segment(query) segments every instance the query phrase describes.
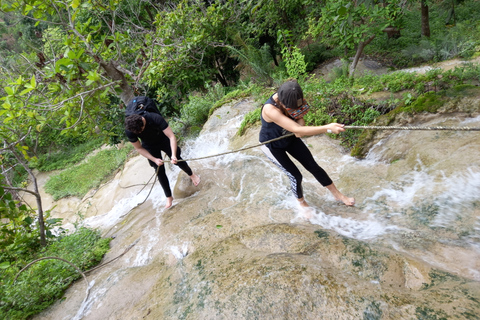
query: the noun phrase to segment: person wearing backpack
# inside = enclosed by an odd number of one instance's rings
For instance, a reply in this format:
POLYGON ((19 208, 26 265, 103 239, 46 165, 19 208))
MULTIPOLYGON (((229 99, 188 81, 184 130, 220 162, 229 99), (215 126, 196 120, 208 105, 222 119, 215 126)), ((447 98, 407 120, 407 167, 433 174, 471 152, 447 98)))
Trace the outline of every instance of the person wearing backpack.
POLYGON ((176 138, 171 128, 158 110, 153 100, 147 97, 135 97, 127 106, 126 110, 125 127, 125 132, 128 139, 131 142, 138 153, 148 159, 149 164, 156 170, 158 179, 167 199, 165 208, 170 208, 173 203, 173 197, 168 178, 167 177, 161 151, 165 152, 173 164, 177 165, 181 169, 189 176, 196 187, 200 182, 200 177, 196 175, 185 161, 181 161, 181 149, 178 147, 176 138))

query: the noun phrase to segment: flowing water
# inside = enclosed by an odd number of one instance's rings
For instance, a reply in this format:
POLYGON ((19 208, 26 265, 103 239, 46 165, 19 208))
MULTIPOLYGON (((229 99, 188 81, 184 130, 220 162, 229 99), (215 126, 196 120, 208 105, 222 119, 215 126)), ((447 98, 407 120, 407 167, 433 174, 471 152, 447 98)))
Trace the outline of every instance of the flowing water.
MULTIPOLYGON (((34 319, 358 319, 477 319, 480 312, 480 133, 453 131, 400 131, 383 133, 363 161, 353 158, 335 141, 323 135, 304 139, 318 162, 330 175, 341 192, 356 198, 356 207, 347 207, 339 203, 303 169, 305 197, 312 207, 310 211, 301 210, 289 189, 287 177, 256 148, 202 160, 189 161, 191 168, 203 179, 198 187, 193 187, 188 177, 174 166, 166 165, 172 186, 176 182, 174 207, 163 209, 165 198, 158 184, 143 186, 152 177, 153 171, 141 156, 133 157, 113 180, 82 199, 66 199, 58 202, 53 214, 64 218, 66 228, 78 223, 101 229, 104 236, 113 237, 111 248, 104 261, 116 260, 88 274, 90 293, 85 301, 86 284, 80 280, 66 292, 65 298, 34 319)), ((203 157, 258 144, 258 128, 251 129, 241 138, 235 134, 245 114, 257 106, 249 99, 218 109, 209 119, 199 137, 184 146, 182 156, 186 159, 203 157)), ((473 115, 449 114, 418 118, 418 126, 480 126, 480 114, 473 115)), ((45 194, 47 206, 53 205, 45 194)))

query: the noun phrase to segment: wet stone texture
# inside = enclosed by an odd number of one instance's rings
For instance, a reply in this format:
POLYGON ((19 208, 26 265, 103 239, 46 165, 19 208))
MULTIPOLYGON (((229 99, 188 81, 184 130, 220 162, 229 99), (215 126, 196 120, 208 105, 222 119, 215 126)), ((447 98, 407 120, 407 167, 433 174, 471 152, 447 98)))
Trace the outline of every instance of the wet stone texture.
POLYGON ((479 294, 480 285, 438 270, 427 268, 396 254, 374 249, 369 245, 355 240, 339 237, 311 227, 286 224, 274 224, 256 228, 234 235, 205 248, 199 248, 182 260, 180 276, 174 286, 165 288, 171 297, 168 305, 159 306, 153 313, 160 312, 163 318, 176 319, 320 319, 397 319, 418 319, 422 313, 434 319, 441 317, 452 318, 459 315, 458 308, 462 309, 466 319, 478 312, 478 303, 474 297, 479 294))
MULTIPOLYGON (((168 210, 163 209, 165 197, 158 185, 141 189, 153 173, 142 157, 133 157, 112 181, 90 196, 87 203, 78 198, 60 202, 52 214, 58 212, 69 221, 74 221, 79 209, 86 218, 84 224, 101 229, 103 236, 115 237, 103 262, 113 261, 87 275, 91 288, 87 303, 82 304, 85 294, 85 284, 82 280, 72 285, 60 301, 33 319, 52 320, 75 319, 97 320, 140 319, 227 319, 379 319, 477 319, 480 312, 480 254, 478 248, 480 235, 477 174, 480 170, 478 136, 468 138, 457 133, 439 134, 390 133, 377 140, 368 159, 356 161, 336 142, 323 135, 304 139, 320 165, 329 173, 339 189, 356 198, 358 204, 350 209, 337 202, 303 169, 306 197, 313 209, 313 219, 307 220, 291 194, 287 177, 268 160, 258 148, 206 160, 190 162, 190 167, 203 179, 199 187, 193 187, 187 176, 173 167, 167 167, 171 185, 175 187, 175 204, 168 210), (471 158, 459 151, 470 150, 471 158), (441 146, 448 149, 442 155, 441 146)), ((186 159, 258 144, 258 128, 249 129, 244 137, 234 136, 244 114, 258 106, 252 100, 241 100, 216 110, 195 143, 182 149, 186 159)), ((424 119, 428 124, 457 123, 469 119, 433 118, 424 119)), ((480 127, 480 119, 471 122, 480 127)))

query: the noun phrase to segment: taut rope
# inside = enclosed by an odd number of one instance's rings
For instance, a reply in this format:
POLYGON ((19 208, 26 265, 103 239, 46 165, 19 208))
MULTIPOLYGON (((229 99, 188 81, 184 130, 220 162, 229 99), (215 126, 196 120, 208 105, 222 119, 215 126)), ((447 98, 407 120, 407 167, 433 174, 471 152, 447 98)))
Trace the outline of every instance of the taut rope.
POLYGON ((439 126, 435 127, 429 127, 407 126, 355 126, 346 126, 343 128, 350 129, 366 129, 389 130, 435 130, 458 131, 480 131, 480 127, 443 127, 439 126))
MULTIPOLYGON (((260 146, 289 137, 294 136, 294 133, 291 133, 274 139, 272 139, 256 145, 246 147, 239 149, 226 152, 218 154, 207 156, 197 158, 187 159, 180 159, 176 161, 178 162, 187 161, 200 160, 215 157, 232 153, 234 153, 246 150, 260 146)), ((163 160, 163 162, 171 162, 171 160, 163 160)))
MULTIPOLYGON (((344 129, 360 129, 367 130, 371 129, 378 130, 429 130, 433 131, 435 130, 458 131, 480 131, 480 127, 443 127, 439 126, 433 127, 404 126, 345 126, 344 129)), ((289 137, 293 136, 295 134, 291 133, 256 145, 246 147, 236 150, 234 150, 218 154, 196 158, 188 159, 180 159, 176 162, 189 161, 200 160, 215 157, 238 152, 257 147, 276 141, 289 137)), ((164 162, 171 162, 171 160, 164 160, 164 162)))
MULTIPOLYGON (((362 129, 366 130, 370 129, 383 130, 438 130, 461 131, 480 131, 480 127, 427 127, 405 126, 406 127, 398 126, 345 126, 344 129, 362 129)), ((189 161, 200 160, 215 157, 238 152, 261 146, 263 145, 289 137, 294 136, 294 132, 274 139, 272 139, 256 145, 246 147, 239 149, 208 156, 201 157, 188 159, 180 159, 176 162, 189 161)), ((149 193, 143 202, 138 203, 136 207, 142 204, 146 201, 152 190, 155 182, 155 180, 151 188, 149 193)), ((164 163, 171 162, 171 160, 163 160, 164 163)), ((129 211, 130 213, 135 207, 129 211)), ((148 184, 147 182, 144 187, 148 184)))

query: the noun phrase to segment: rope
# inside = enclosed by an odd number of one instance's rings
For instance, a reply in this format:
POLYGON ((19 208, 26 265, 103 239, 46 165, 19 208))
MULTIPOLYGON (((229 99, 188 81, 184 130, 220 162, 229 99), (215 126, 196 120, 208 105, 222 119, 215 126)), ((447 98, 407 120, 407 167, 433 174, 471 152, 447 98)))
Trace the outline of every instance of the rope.
MULTIPOLYGON (((461 131, 480 131, 480 127, 426 127, 408 126, 404 127, 400 126, 345 126, 344 129, 362 129, 366 130, 370 129, 383 130, 438 130, 461 131)), ((267 141, 256 145, 245 147, 240 149, 213 155, 196 158, 188 159, 180 159, 176 162, 201 160, 205 159, 224 155, 232 153, 240 152, 245 150, 257 147, 276 141, 289 137, 293 136, 295 134, 291 133, 286 135, 273 139, 267 141)), ((171 162, 171 160, 165 160, 162 162, 171 162)))
POLYGON ((346 126, 343 128, 348 129, 367 129, 390 130, 436 130, 459 131, 480 131, 480 127, 443 127, 439 126, 435 127, 428 127, 408 126, 404 127, 400 126, 346 126))
MULTIPOLYGON (((345 126, 344 129, 361 129, 366 130, 370 129, 383 130, 438 130, 461 131, 480 131, 480 127, 424 127, 408 126, 404 127, 400 126, 345 126)), ((229 151, 213 155, 195 158, 187 159, 178 159, 177 163, 179 162, 201 160, 220 156, 243 151, 253 148, 257 147, 295 135, 294 132, 274 139, 272 139, 256 145, 246 147, 236 150, 229 151)), ((149 193, 143 202, 139 203, 127 213, 145 202, 148 198, 153 188, 155 181, 150 189, 149 193)), ((172 161, 170 160, 163 160, 164 164, 172 161)), ((143 190, 148 183, 142 188, 142 189, 139 193, 143 190)))
MULTIPOLYGON (((229 151, 218 154, 207 156, 197 158, 187 159, 178 159, 177 162, 188 161, 201 160, 205 159, 219 156, 234 153, 239 152, 253 148, 257 147, 276 141, 289 137, 296 135, 293 133, 291 133, 274 139, 269 140, 259 144, 242 148, 237 150, 229 151)), ((171 162, 171 160, 163 160, 163 162, 171 162)))

